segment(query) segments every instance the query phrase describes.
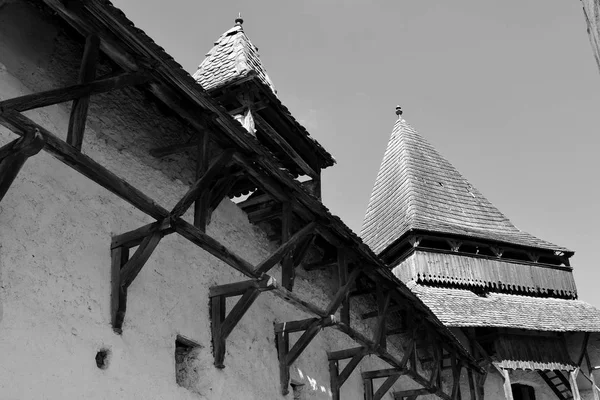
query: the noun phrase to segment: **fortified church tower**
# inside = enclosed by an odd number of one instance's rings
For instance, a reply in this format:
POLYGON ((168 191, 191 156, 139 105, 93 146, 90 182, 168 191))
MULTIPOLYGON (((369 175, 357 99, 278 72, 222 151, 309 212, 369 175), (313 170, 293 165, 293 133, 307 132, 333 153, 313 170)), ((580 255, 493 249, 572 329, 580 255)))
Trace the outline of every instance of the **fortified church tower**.
MULTIPOLYGON (((373 189, 360 236, 392 269, 395 274, 448 326, 454 328, 456 335, 469 344, 475 357, 488 366, 489 375, 485 386, 486 398, 496 398, 493 380, 502 379, 505 393, 498 398, 531 399, 579 399, 577 385, 583 390, 591 390, 593 382, 591 367, 598 365, 597 334, 600 330, 600 311, 577 298, 576 287, 569 260, 574 252, 537 238, 519 229, 475 188, 429 143, 402 118, 402 111, 397 107, 397 118, 373 189)), ((588 398, 599 398, 595 391, 588 398)))

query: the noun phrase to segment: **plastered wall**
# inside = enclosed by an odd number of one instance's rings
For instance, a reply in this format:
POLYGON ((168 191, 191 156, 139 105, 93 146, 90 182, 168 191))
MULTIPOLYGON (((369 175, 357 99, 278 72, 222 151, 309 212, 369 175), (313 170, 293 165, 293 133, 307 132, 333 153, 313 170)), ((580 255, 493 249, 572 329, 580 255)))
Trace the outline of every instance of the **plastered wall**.
MULTIPOLYGON (((0 205, 0 400, 55 399, 280 399, 281 395, 273 323, 310 317, 267 292, 261 295, 228 338, 224 370, 212 367, 208 287, 248 279, 176 234, 164 238, 130 288, 123 335, 115 335, 110 325, 110 237, 152 222, 150 218, 43 151, 28 161, 0 205), (188 363, 194 371, 185 388, 178 386, 175 377, 175 341, 178 334, 199 343, 188 363), (94 356, 102 349, 108 350, 108 368, 98 369, 94 356)), ((184 195, 193 176, 194 161, 185 155, 156 160, 147 151, 186 133, 186 127, 162 115, 160 109, 133 89, 93 97, 82 151, 169 209, 184 195)), ((76 34, 57 25, 53 17, 24 2, 0 2, 0 100, 74 83, 82 51, 81 41, 71 40, 76 34)), ((216 210, 206 232, 255 265, 265 258, 276 248, 234 203, 225 199, 216 210)), ((328 329, 319 334, 291 369, 294 382, 304 384, 303 399, 330 399, 327 352, 358 346, 336 330, 328 329)), ((300 269, 295 291, 320 306, 326 305, 332 294, 328 274, 308 275, 300 269)), ((70 105, 64 104, 27 112, 27 116, 65 139, 70 105)), ((375 357, 366 357, 342 388, 342 399, 364 399, 360 371, 390 367, 375 357)), ((0 146, 17 137, 0 127, 0 146)), ((418 387, 404 377, 395 385, 397 390, 418 387)), ((354 325, 369 336, 368 324, 354 325)), ((401 350, 390 345, 390 351, 402 355, 401 350)))

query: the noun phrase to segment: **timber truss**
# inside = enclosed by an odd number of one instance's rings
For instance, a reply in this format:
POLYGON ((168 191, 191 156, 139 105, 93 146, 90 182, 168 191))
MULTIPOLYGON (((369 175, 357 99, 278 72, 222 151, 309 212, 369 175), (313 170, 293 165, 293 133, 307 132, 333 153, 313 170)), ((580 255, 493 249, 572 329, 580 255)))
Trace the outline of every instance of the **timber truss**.
POLYGON ((213 350, 216 367, 223 368, 227 338, 261 292, 267 291, 315 317, 275 325, 281 377, 282 392, 287 393, 290 381, 289 368, 322 329, 330 327, 343 332, 358 344, 358 348, 335 351, 329 354, 332 390, 336 399, 344 382, 365 355, 376 355, 391 366, 393 370, 371 371, 362 376, 368 383, 367 398, 377 399, 390 389, 401 374, 411 377, 420 388, 395 394, 397 398, 412 398, 427 391, 445 399, 460 398, 460 367, 480 373, 481 369, 440 322, 339 219, 334 218, 317 199, 309 194, 236 122, 160 49, 146 37, 133 29, 121 12, 102 1, 92 0, 80 2, 45 0, 46 4, 87 39, 78 82, 73 85, 0 102, 0 123, 22 137, 0 149, 0 194, 4 195, 26 159, 43 148, 53 156, 156 220, 152 223, 114 237, 111 243, 112 265, 112 293, 111 320, 114 331, 120 334, 126 325, 128 289, 165 235, 178 234, 247 277, 245 281, 210 287, 213 350), (170 211, 112 172, 81 152, 90 96, 125 87, 139 87, 160 100, 198 133, 193 142, 197 152, 197 178, 185 194, 170 211), (240 179, 263 193, 280 206, 279 247, 258 265, 252 265, 205 232, 212 212, 222 199, 235 193, 240 179), (304 299, 293 290, 295 271, 310 251, 324 256, 317 264, 331 270, 334 280, 333 296, 325 309, 304 299), (73 102, 66 141, 24 116, 21 112, 69 101, 73 102), (350 296, 363 296, 376 307, 370 316, 377 319, 370 339, 351 326, 350 296), (96 68, 100 50, 118 66, 110 76, 96 78, 96 68), (409 335, 402 358, 388 350, 387 337, 397 334, 409 335), (440 378, 447 357, 451 359, 453 385, 450 394, 443 391, 440 378), (430 375, 425 377, 417 368, 419 348, 423 355, 430 354, 430 375), (281 284, 270 273, 276 264, 281 265, 281 284), (239 296, 239 300, 231 310, 226 310, 226 298, 239 296), (386 377, 385 382, 373 393, 373 380, 386 377), (300 340, 291 345, 289 335, 293 332, 301 332, 300 340), (193 225, 182 217, 193 206, 193 225), (340 361, 350 360, 340 372, 340 361), (398 322, 402 325, 388 328, 398 322))

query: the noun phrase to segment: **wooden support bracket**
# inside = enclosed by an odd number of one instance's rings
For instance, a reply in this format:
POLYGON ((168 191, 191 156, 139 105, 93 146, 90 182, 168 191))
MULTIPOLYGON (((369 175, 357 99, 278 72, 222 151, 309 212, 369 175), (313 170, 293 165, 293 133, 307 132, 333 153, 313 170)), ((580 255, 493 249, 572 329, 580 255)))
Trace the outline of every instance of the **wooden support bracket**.
POLYGON ((236 283, 212 287, 210 289, 211 324, 214 361, 214 365, 218 368, 224 368, 224 361, 226 346, 226 340, 235 327, 262 291, 271 290, 276 287, 274 278, 265 275, 263 278, 250 280, 236 283), (238 296, 242 296, 226 316, 226 299, 229 297, 238 296))
MULTIPOLYGON (((293 235, 287 240, 282 242, 281 246, 270 256, 256 267, 254 273, 259 276, 270 271, 270 269, 283 259, 287 255, 288 255, 304 240, 313 233, 316 227, 316 222, 311 222, 293 235)), ((281 284, 285 287, 285 284, 281 284)))
POLYGON ((395 368, 391 368, 389 369, 385 369, 363 372, 362 375, 365 391, 365 400, 381 400, 385 394, 389 391, 399 378, 406 373, 406 370, 395 368), (385 380, 381 386, 375 391, 374 388, 374 384, 373 379, 385 378, 385 380))
POLYGON ((235 151, 231 150, 225 150, 213 161, 208 169, 190 188, 181 200, 175 205, 170 214, 171 218, 180 218, 187 210, 205 191, 209 190, 211 184, 220 173, 225 166, 229 164, 235 151))
POLYGON ((337 321, 335 315, 331 315, 323 318, 312 318, 304 320, 281 323, 275 324, 275 332, 277 344, 280 372, 280 379, 282 392, 283 396, 289 393, 289 389, 290 375, 289 368, 321 330, 325 327, 334 325, 337 321), (303 331, 302 335, 290 349, 290 341, 289 334, 295 332, 300 332, 303 331))
POLYGON ((369 349, 362 347, 345 351, 328 353, 330 376, 330 386, 333 400, 340 400, 340 390, 342 386, 364 357, 365 355, 369 354, 369 349), (339 368, 339 361, 344 359, 350 359, 350 360, 340 373, 339 368))
POLYGON ((164 234, 163 231, 157 229, 148 235, 144 237, 133 255, 129 259, 129 247, 122 246, 111 248, 112 258, 111 276, 112 280, 111 313, 111 318, 113 329, 116 333, 121 334, 126 311, 127 301, 127 292, 129 287, 135 279, 156 248, 164 234))
POLYGON ((24 164, 28 158, 38 153, 45 146, 45 141, 38 129, 31 129, 26 132, 24 136, 13 141, 0 148, 0 202, 7 192, 24 164))

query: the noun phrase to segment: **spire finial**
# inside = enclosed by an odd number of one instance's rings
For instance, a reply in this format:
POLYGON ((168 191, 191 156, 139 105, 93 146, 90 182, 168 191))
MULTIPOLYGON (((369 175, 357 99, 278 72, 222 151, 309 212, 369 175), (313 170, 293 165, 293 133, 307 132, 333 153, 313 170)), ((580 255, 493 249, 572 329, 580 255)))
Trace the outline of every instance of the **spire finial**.
POLYGON ((238 13, 238 17, 235 20, 235 24, 239 26, 243 26, 242 25, 244 21, 242 18, 241 13, 238 13))
POLYGON ((401 117, 403 113, 403 112, 400 106, 398 104, 395 109, 396 110, 396 114, 398 117, 398 119, 401 119, 401 117))

